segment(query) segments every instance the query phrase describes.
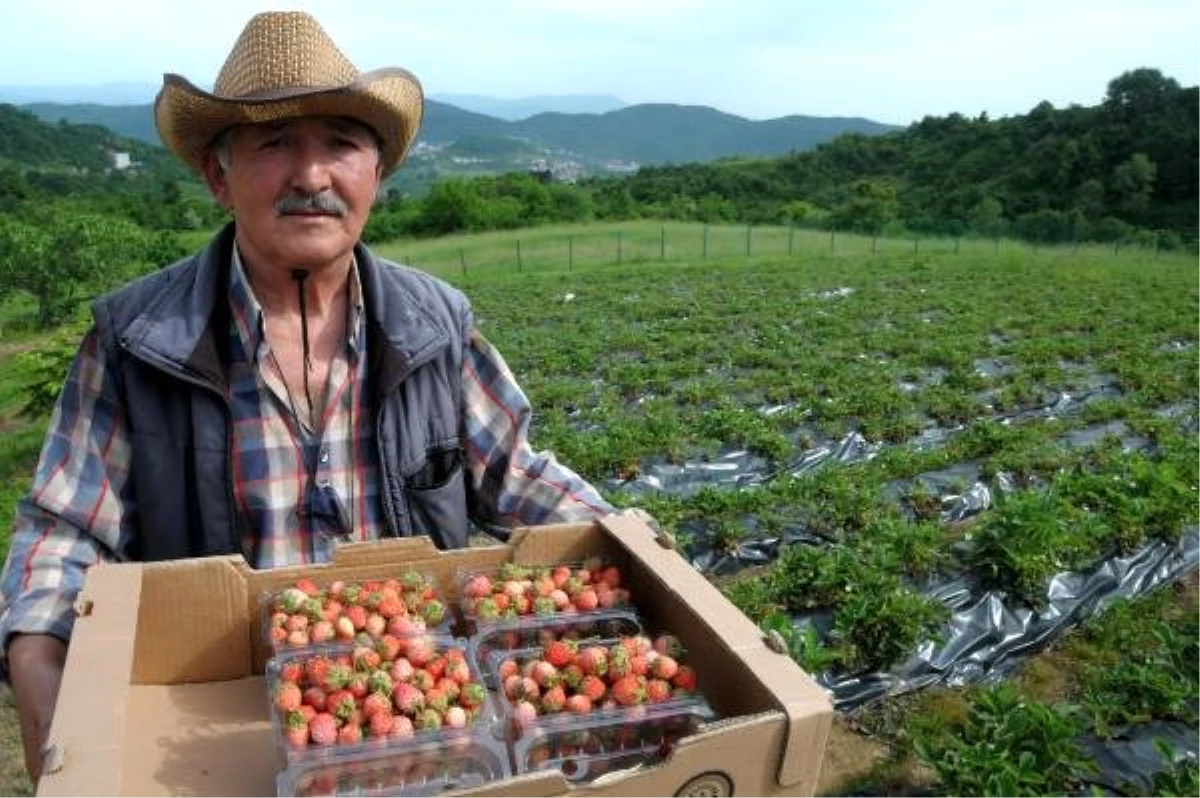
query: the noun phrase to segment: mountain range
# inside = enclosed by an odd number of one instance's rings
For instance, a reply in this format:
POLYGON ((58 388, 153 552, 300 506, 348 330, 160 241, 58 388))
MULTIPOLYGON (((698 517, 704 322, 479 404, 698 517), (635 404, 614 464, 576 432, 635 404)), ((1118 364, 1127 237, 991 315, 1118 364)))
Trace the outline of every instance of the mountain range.
MULTIPOLYGON (((417 150, 427 156, 456 143, 459 161, 472 155, 463 151, 464 140, 477 144, 484 153, 495 153, 498 142, 518 143, 524 148, 539 151, 545 160, 572 161, 583 172, 603 171, 603 164, 614 162, 645 164, 704 162, 738 156, 766 157, 808 150, 848 132, 877 135, 900 129, 863 118, 794 115, 767 120, 750 120, 709 107, 668 104, 623 105, 619 99, 604 95, 573 95, 508 100, 456 94, 469 104, 511 117, 520 113, 519 109, 617 106, 610 110, 583 112, 543 111, 522 118, 503 118, 428 98, 417 150)), ((18 104, 44 121, 97 124, 124 136, 159 145, 151 104, 124 104, 27 102, 18 104)), ((20 95, 11 87, 0 87, 0 101, 20 95)))

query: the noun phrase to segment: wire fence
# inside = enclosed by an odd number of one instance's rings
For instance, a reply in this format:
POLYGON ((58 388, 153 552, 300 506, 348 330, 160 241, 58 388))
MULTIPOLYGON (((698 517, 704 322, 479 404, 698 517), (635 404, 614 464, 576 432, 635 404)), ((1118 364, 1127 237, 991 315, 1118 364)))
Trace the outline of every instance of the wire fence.
POLYGON ((1123 243, 1099 244, 1094 242, 1039 245, 1008 238, 954 237, 884 237, 783 226, 746 225, 660 224, 642 222, 625 225, 561 227, 443 237, 438 239, 397 241, 375 247, 383 255, 430 272, 467 274, 483 270, 558 270, 659 261, 699 261, 748 257, 794 257, 820 254, 844 256, 912 254, 997 255, 1001 253, 1157 257, 1173 254, 1154 246, 1123 243))

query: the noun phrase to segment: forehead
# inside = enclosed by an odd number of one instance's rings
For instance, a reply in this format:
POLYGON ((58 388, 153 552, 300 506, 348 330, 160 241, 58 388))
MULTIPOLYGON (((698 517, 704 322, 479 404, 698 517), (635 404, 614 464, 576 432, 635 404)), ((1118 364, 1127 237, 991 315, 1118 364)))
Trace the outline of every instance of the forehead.
POLYGON ((339 134, 375 138, 374 131, 367 125, 353 118, 336 116, 308 116, 240 126, 235 129, 235 133, 253 138, 289 133, 334 132, 339 134))

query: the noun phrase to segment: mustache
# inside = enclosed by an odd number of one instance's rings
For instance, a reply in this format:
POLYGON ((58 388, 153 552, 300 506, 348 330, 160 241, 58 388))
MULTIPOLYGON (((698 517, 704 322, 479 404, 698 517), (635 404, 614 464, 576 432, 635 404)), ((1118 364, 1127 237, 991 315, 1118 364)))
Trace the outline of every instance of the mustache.
POLYGON ((342 217, 346 216, 349 210, 348 205, 336 192, 331 189, 312 194, 297 192, 292 192, 280 198, 275 204, 275 210, 278 215, 317 212, 342 217))

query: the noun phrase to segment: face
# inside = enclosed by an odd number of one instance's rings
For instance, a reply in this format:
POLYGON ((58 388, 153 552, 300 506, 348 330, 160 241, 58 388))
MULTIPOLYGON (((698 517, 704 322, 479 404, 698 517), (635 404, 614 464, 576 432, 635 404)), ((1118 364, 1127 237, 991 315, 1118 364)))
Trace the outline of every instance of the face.
POLYGON ((342 118, 312 117, 235 128, 229 138, 227 169, 211 151, 204 161, 205 177, 215 198, 232 212, 236 222, 238 242, 244 257, 257 268, 290 270, 303 267, 313 272, 345 262, 363 230, 382 177, 376 140, 368 127, 342 118))

